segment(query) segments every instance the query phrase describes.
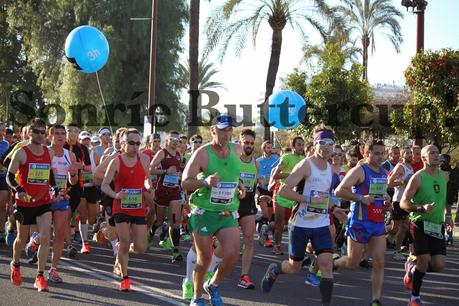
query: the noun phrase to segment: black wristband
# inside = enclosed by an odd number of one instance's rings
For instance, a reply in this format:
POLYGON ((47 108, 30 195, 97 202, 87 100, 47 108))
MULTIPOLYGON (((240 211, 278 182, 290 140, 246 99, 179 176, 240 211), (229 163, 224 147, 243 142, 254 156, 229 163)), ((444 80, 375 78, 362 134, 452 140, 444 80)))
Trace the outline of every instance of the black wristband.
POLYGON ((25 192, 24 188, 22 188, 22 187, 18 185, 15 189, 18 194, 21 193, 25 192))
POLYGON ((425 213, 426 211, 424 207, 422 206, 416 208, 416 212, 421 213, 425 213))

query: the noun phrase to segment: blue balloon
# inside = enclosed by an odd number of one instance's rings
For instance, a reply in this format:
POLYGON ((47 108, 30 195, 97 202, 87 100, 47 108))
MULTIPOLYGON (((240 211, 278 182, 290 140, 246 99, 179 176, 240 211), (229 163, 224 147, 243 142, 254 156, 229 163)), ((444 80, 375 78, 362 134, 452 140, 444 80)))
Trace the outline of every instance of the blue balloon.
POLYGON ((268 120, 269 125, 281 130, 287 129, 291 129, 295 128, 302 122, 306 115, 306 103, 304 99, 296 92, 287 90, 282 90, 284 91, 279 91, 273 94, 269 97, 268 106, 268 120))
POLYGON ((67 58, 73 65, 76 69, 86 73, 91 73, 96 72, 102 68, 107 62, 109 55, 109 44, 103 33, 96 28, 91 26, 86 25, 84 26, 80 26, 72 30, 66 38, 65 47, 65 54, 67 58))

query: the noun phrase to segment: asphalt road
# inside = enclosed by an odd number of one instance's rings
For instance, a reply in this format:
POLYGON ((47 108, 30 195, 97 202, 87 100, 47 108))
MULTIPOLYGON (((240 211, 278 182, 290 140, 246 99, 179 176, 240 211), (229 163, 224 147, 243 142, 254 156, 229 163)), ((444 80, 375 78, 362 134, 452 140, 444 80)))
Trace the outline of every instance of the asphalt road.
MULTIPOLYGON (((59 271, 65 282, 61 284, 50 284, 50 293, 39 293, 32 287, 37 268, 22 261, 21 268, 24 283, 19 288, 9 282, 9 263, 11 259, 11 249, 3 244, 0 245, 0 305, 166 305, 189 305, 181 297, 181 284, 185 269, 185 262, 171 264, 169 253, 159 248, 155 248, 144 254, 130 256, 129 274, 133 282, 132 292, 126 293, 118 291, 119 279, 113 276, 112 271, 113 260, 110 248, 92 243, 91 255, 78 254, 77 258, 72 260, 64 258, 59 271)), ((225 305, 257 305, 261 306, 278 305, 320 305, 320 296, 319 289, 304 285, 306 270, 294 275, 281 275, 270 294, 264 294, 258 286, 266 268, 270 263, 288 257, 284 255, 279 257, 272 254, 270 249, 263 248, 256 243, 255 256, 250 277, 257 285, 256 290, 245 290, 237 287, 240 270, 240 261, 232 274, 219 286, 225 305)), ((425 277, 421 294, 426 305, 459 305, 459 247, 448 247, 447 269, 441 273, 429 274, 425 277)), ((371 297, 371 286, 370 282, 371 270, 361 268, 355 271, 339 270, 334 273, 335 283, 332 305, 368 305, 371 297)), ((384 305, 405 305, 411 293, 402 286, 403 263, 392 261, 392 251, 387 251, 384 284, 382 301, 384 305)), ((190 243, 186 242, 182 245, 181 249, 185 257, 190 243)), ((284 236, 284 250, 287 241, 284 236)))

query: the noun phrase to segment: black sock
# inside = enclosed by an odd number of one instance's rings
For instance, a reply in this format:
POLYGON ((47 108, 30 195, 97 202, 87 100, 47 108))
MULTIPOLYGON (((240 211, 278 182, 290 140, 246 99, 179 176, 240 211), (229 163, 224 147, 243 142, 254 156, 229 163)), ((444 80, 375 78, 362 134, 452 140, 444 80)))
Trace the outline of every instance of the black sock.
POLYGON ((19 263, 13 262, 13 266, 17 268, 20 268, 20 263, 18 262, 19 263))
POLYGON ((414 296, 418 296, 420 295, 420 291, 422 284, 422 280, 425 275, 425 273, 424 272, 420 272, 416 267, 413 274, 413 284, 412 295, 414 296))
POLYGON ((333 279, 331 278, 321 278, 319 287, 320 289, 322 300, 322 304, 325 305, 329 305, 331 301, 332 294, 333 288, 333 279))
POLYGON ((178 247, 179 246, 180 236, 180 228, 173 228, 172 231, 172 240, 174 247, 178 247))
POLYGON ((37 277, 38 276, 44 276, 44 271, 38 271, 37 277))
POLYGON ((126 275, 127 276, 123 276, 123 279, 127 279, 130 278, 126 275))
POLYGON ((157 227, 156 222, 155 221, 152 225, 150 232, 150 233, 153 237, 155 233, 157 229, 157 227))

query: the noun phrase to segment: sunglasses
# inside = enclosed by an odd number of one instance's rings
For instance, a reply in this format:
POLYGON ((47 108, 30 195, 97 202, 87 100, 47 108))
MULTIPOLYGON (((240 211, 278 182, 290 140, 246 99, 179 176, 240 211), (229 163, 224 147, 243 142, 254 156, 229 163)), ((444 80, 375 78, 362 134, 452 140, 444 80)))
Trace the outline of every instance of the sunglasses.
POLYGON ((194 140, 193 143, 196 144, 202 144, 202 141, 200 140, 194 140))
POLYGON ((242 142, 246 145, 254 145, 254 142, 248 141, 247 141, 242 142))
POLYGON ((46 134, 46 130, 36 129, 32 129, 32 133, 37 134, 45 135, 46 134))
POLYGON ((67 132, 73 132, 71 133, 78 132, 79 132, 79 129, 77 128, 69 128, 68 127, 67 132))
POLYGON ((318 142, 320 146, 332 146, 336 143, 332 140, 319 140, 318 142))
POLYGON ((137 146, 140 146, 141 144, 141 142, 130 141, 126 142, 130 145, 135 146, 133 145, 137 146))
POLYGON ((176 137, 169 137, 169 140, 175 142, 181 141, 180 140, 180 138, 176 137))

